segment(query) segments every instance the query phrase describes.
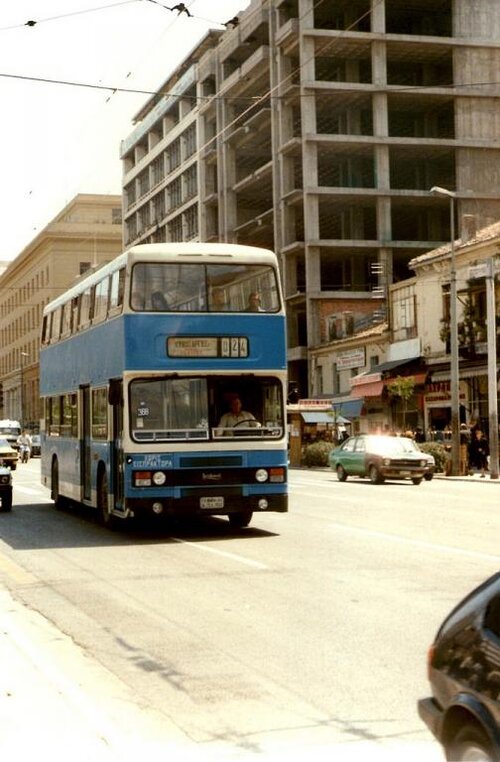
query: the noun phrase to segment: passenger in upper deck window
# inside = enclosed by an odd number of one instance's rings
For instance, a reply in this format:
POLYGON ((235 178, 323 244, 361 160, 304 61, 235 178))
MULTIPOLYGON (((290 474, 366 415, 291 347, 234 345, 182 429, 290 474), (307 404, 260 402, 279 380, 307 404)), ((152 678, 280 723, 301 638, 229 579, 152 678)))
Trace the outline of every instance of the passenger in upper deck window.
POLYGON ((169 309, 167 301, 164 296, 162 292, 158 291, 154 291, 151 296, 151 306, 152 310, 157 311, 163 311, 169 309))
POLYGON ((260 295, 256 290, 250 293, 246 310, 248 312, 265 312, 261 305, 261 299, 260 295))
POLYGON ((217 287, 212 289, 211 295, 210 308, 211 311, 228 311, 228 306, 223 288, 217 287))

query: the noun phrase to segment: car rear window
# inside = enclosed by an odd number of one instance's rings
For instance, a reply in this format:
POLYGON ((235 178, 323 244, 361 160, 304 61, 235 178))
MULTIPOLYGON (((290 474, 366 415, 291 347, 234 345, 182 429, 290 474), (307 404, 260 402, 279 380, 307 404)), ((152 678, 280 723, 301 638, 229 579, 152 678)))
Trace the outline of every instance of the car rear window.
MULTIPOLYGON (((439 631, 440 633, 444 630, 450 630, 459 622, 463 622, 463 620, 469 618, 472 620, 476 615, 479 609, 485 607, 490 597, 495 598, 500 597, 500 573, 497 573, 491 577, 475 589, 455 607, 443 623, 439 631)), ((493 619, 494 611, 491 615, 491 619, 493 619)))

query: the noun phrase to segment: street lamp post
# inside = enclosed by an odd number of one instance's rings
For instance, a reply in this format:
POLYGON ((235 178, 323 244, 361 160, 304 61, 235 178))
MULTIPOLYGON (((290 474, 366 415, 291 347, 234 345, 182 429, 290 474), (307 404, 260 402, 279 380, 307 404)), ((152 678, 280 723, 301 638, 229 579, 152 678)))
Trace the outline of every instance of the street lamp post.
POLYGON ((455 203, 456 193, 447 189, 437 186, 433 186, 430 192, 433 194, 448 197, 450 204, 450 380, 451 414, 452 445, 451 456, 451 475, 459 475, 460 467, 460 445, 459 438, 460 434, 459 391, 459 364, 458 341, 457 308, 457 283, 455 253, 455 203))

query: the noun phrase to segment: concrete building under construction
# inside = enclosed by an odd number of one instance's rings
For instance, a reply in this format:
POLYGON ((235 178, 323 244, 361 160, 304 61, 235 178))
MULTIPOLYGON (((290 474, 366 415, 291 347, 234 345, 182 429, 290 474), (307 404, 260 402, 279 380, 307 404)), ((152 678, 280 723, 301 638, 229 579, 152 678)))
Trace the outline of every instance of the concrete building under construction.
POLYGON ((145 241, 220 240, 275 248, 281 259, 288 315, 290 380, 298 383, 303 397, 311 387, 308 351, 330 339, 351 334, 385 318, 387 285, 409 276, 407 261, 450 240, 450 199, 430 194, 431 186, 442 186, 456 194, 456 216, 481 227, 500 219, 500 90, 500 4, 493 0, 255 0, 223 30, 209 32, 136 116, 135 130, 122 142, 124 218, 124 238, 127 245, 145 241))

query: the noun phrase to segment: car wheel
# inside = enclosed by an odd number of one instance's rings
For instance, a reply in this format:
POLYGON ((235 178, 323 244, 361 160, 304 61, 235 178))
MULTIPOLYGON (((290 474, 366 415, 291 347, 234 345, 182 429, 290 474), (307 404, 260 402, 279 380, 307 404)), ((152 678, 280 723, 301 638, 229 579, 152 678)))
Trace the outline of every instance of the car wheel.
POLYGON ((336 472, 338 481, 343 482, 347 480, 348 475, 345 469, 341 464, 337 465, 336 472))
POLYGON ((373 485, 374 484, 379 484, 383 483, 384 479, 381 475, 377 466, 372 464, 369 469, 369 478, 373 485))
POLYGON ((253 515, 253 511, 242 511, 240 512, 232 513, 228 515, 228 518, 231 526, 235 528, 244 528, 248 526, 251 520, 253 515))
POLYGON ((458 732, 446 749, 446 756, 448 760, 456 760, 456 762, 496 762, 497 758, 493 751, 492 746, 486 733, 482 728, 476 725, 464 725, 458 732))
POLYGON ((427 481, 431 481, 433 478, 433 473, 427 473, 424 475, 424 479, 427 481))
POLYGON ((422 481, 422 477, 413 477, 411 480, 414 485, 420 485, 421 481, 422 481))

